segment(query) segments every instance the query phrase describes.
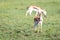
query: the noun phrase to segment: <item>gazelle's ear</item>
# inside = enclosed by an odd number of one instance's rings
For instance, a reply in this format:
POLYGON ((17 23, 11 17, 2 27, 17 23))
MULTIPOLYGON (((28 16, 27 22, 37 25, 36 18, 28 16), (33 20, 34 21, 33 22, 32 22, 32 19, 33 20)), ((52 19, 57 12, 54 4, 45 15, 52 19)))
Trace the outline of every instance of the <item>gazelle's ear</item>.
POLYGON ((47 13, 45 9, 43 9, 42 12, 45 17, 46 17, 46 15, 47 13))

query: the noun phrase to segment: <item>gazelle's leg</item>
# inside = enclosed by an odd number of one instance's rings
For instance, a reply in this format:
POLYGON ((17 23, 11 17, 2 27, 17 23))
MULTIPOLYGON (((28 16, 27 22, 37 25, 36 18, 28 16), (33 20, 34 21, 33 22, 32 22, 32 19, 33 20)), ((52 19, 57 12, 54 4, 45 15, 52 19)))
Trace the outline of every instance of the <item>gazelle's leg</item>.
POLYGON ((31 17, 32 10, 32 8, 29 13, 31 17))
POLYGON ((26 17, 27 15, 28 14, 30 10, 27 10, 26 13, 26 17))
POLYGON ((38 30, 37 29, 37 27, 36 27, 38 23, 37 21, 34 21, 34 31, 38 30))
POLYGON ((26 17, 28 13, 30 16, 32 12, 32 9, 28 9, 26 13, 26 17))
POLYGON ((26 17, 27 15, 28 14, 30 13, 30 9, 29 8, 26 12, 26 17))
POLYGON ((41 29, 40 27, 42 33, 42 20, 41 22, 41 29))
POLYGON ((38 32, 41 31, 42 33, 42 21, 39 21, 38 26, 38 32))

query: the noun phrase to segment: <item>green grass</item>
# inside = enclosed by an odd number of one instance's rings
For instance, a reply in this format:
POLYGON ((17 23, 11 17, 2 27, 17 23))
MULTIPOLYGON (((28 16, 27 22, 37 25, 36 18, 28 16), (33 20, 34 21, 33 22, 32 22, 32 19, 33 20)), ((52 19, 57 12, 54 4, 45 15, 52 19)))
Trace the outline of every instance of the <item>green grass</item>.
MULTIPOLYGON (((0 0, 0 40, 60 40, 60 17, 59 19, 60 15, 60 0, 0 0), (31 16, 26 17, 25 14, 25 13, 27 9, 26 8, 31 5, 36 5, 41 7, 45 9, 46 9, 47 13, 47 18, 42 17, 44 18, 43 25, 43 30, 42 28, 43 32, 41 33, 35 33, 33 30, 33 22, 34 24, 33 18, 35 14, 34 14, 31 16)), ((34 12, 33 11, 33 13, 34 13, 34 12)))

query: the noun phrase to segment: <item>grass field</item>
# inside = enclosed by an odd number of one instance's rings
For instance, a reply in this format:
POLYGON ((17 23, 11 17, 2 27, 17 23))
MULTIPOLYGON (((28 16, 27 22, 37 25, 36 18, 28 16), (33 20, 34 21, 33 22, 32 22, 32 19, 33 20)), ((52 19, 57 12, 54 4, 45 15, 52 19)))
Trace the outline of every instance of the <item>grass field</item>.
POLYGON ((0 0, 0 40, 60 40, 60 17, 59 19, 60 15, 60 0, 0 0), (26 8, 31 5, 36 5, 47 10, 47 18, 44 18, 44 16, 43 16, 44 20, 43 25, 43 30, 42 28, 43 32, 41 33, 35 33, 33 30, 33 22, 34 24, 33 18, 35 14, 35 12, 33 12, 32 16, 29 16, 27 17, 26 18, 25 13, 27 9, 26 8))

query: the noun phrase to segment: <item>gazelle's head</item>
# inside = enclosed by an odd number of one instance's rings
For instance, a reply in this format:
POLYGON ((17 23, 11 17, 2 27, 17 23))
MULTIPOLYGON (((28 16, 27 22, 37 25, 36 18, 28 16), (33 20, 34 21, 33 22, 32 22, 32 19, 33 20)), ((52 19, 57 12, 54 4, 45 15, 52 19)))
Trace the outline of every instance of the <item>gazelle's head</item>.
POLYGON ((46 17, 46 15, 47 13, 45 9, 43 9, 42 12, 45 17, 46 17))

